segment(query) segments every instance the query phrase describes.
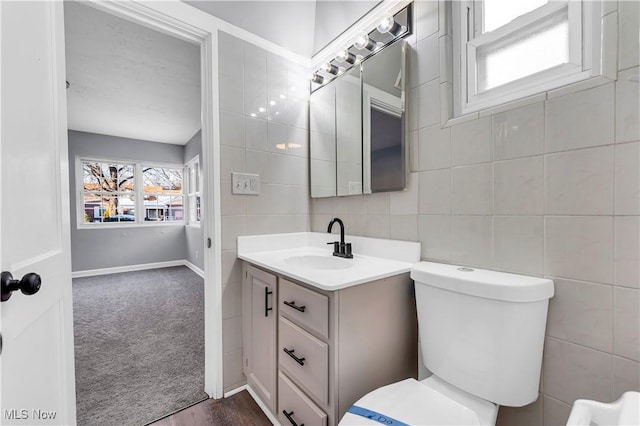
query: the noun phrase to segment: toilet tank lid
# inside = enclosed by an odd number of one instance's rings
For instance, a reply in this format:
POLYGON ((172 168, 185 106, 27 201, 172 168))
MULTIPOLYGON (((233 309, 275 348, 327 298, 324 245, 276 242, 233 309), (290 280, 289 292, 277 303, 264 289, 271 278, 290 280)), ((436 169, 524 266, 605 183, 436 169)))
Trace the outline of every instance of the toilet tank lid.
POLYGON ((534 302, 551 298, 554 294, 554 286, 553 281, 549 279, 459 266, 429 262, 417 262, 411 269, 411 277, 417 285, 427 285, 456 292, 490 299, 514 302, 534 302))

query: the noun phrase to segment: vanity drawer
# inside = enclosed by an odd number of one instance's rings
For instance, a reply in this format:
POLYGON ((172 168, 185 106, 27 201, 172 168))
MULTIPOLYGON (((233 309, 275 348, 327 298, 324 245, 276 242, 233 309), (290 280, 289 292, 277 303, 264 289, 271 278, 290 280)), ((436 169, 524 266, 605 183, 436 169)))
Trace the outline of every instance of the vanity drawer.
POLYGON ((279 372, 278 393, 278 419, 282 426, 304 425, 315 426, 326 426, 327 420, 326 414, 319 408, 284 375, 283 373, 279 372))
POLYGON ((328 297, 324 295, 310 290, 286 280, 281 278, 279 291, 280 301, 280 312, 290 319, 325 338, 328 338, 328 297))
POLYGON ((279 332, 279 349, 278 354, 280 366, 288 372, 290 376, 322 402, 328 403, 328 345, 308 333, 285 318, 280 317, 279 332))

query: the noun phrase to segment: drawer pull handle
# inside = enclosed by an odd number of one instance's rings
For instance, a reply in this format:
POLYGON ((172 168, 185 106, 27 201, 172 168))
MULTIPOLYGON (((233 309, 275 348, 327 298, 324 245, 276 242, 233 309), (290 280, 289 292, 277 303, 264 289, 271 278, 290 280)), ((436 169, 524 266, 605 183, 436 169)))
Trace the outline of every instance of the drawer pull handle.
POLYGON ((292 416, 293 416, 294 412, 292 411, 288 413, 287 412, 286 410, 283 410, 283 413, 288 420, 289 420, 292 425, 293 426, 304 426, 304 424, 302 424, 298 425, 294 420, 292 416))
POLYGON ((301 312, 305 312, 306 306, 297 306, 295 303, 295 301, 287 302, 289 301, 284 301, 283 303, 288 306, 296 310, 301 312))
POLYGON ((286 353, 298 363, 299 365, 304 366, 304 364, 305 358, 299 358, 294 354, 295 350, 290 350, 285 347, 283 350, 286 353))
POLYGON ((265 313, 265 317, 268 317, 268 312, 274 308, 268 307, 268 296, 272 294, 274 292, 270 291, 269 292, 269 287, 265 287, 265 299, 264 303, 265 313))

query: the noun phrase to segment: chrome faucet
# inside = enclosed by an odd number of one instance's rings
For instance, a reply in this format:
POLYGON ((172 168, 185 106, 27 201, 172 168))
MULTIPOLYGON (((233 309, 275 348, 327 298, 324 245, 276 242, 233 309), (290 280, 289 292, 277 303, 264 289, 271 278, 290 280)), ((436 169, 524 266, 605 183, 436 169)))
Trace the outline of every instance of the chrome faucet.
POLYGON ((353 258, 352 249, 351 243, 345 243, 344 236, 344 225, 341 219, 337 218, 333 218, 329 223, 327 232, 331 234, 333 225, 337 222, 340 227, 340 241, 331 242, 326 244, 333 244, 334 247, 333 256, 341 257, 346 258, 353 258))

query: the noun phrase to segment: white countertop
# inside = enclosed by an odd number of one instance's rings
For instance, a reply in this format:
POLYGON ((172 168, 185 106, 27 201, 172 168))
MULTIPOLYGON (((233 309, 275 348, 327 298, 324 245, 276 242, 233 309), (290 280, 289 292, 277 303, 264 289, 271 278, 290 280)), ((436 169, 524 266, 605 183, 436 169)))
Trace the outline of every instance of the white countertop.
POLYGON ((305 232, 301 233, 280 234, 238 237, 238 258, 321 289, 332 291, 400 274, 409 272, 412 265, 420 260, 420 243, 403 241, 351 236, 345 235, 345 242, 352 243, 353 260, 331 256, 334 248, 326 243, 339 240, 339 235, 334 234, 305 232), (309 266, 308 260, 325 266, 318 267, 309 266))

